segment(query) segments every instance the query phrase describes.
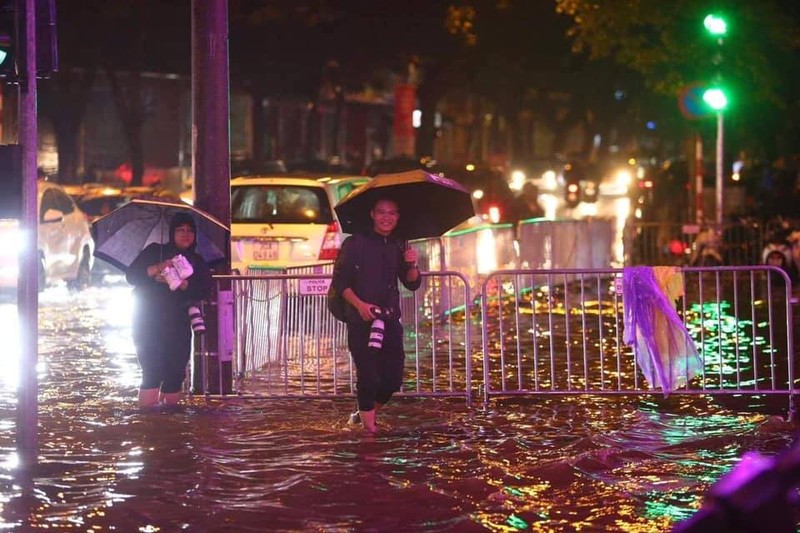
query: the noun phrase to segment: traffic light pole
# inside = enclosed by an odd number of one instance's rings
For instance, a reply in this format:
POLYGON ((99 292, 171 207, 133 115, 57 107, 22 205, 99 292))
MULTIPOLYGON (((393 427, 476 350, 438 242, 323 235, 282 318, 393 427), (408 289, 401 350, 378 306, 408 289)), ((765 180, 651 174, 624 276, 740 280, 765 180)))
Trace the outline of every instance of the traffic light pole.
POLYGON ((719 231, 722 230, 723 217, 724 179, 724 125, 723 111, 720 110, 716 112, 717 118, 716 156, 716 223, 719 231))
POLYGON ((37 159, 38 139, 37 116, 36 39, 35 0, 19 0, 19 24, 25 28, 25 38, 21 45, 25 47, 24 63, 17 66, 20 70, 19 91, 19 141, 22 147, 22 216, 20 225, 23 232, 24 245, 19 260, 18 295, 18 312, 21 336, 17 414, 17 451, 21 466, 28 467, 36 465, 38 458, 38 382, 37 373, 38 351, 38 285, 39 261, 37 251, 38 220, 37 213, 37 159))

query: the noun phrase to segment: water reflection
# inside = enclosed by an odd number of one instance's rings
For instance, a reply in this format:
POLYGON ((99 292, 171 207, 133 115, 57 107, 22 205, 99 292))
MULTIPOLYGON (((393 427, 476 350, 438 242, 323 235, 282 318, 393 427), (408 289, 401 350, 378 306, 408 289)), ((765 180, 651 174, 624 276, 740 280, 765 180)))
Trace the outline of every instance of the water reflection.
POLYGON ((3 339, 4 348, 0 353, 0 359, 3 370, 0 374, 0 387, 5 391, 15 391, 19 381, 19 361, 21 348, 20 343, 19 326, 17 309, 16 305, 9 303, 0 303, 0 339, 3 339))
POLYGON ((15 468, 14 458, 13 396, 0 393, 0 527, 12 530, 227 531, 302 530, 449 531, 578 530, 663 531, 696 508, 706 488, 748 450, 775 452, 788 444, 791 430, 758 413, 725 409, 706 397, 660 399, 566 397, 494 402, 485 409, 469 409, 460 401, 411 398, 388 407, 381 434, 371 440, 344 423, 353 400, 220 400, 195 398, 179 411, 141 415, 135 408, 136 362, 127 321, 112 299, 127 297, 125 290, 91 290, 79 295, 46 295, 42 296, 40 354, 44 369, 40 378, 40 465, 26 476, 15 468))

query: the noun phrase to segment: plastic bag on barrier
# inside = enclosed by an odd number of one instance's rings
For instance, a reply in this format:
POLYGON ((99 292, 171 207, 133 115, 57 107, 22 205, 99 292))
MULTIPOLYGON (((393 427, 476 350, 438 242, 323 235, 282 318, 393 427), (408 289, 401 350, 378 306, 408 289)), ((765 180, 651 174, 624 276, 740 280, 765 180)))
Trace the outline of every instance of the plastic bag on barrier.
POLYGON ((624 343, 634 347, 636 361, 643 374, 652 387, 661 389, 667 397, 669 392, 686 385, 702 369, 702 361, 694 342, 674 307, 674 300, 682 295, 682 275, 675 267, 626 267, 623 271, 624 343))

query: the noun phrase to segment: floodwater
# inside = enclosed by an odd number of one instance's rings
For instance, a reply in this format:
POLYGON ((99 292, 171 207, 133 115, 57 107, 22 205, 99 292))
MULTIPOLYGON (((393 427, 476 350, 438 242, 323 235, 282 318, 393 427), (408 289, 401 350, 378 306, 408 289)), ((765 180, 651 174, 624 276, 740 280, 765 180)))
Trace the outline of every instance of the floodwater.
POLYGON ((774 454, 790 445, 794 430, 773 412, 746 407, 722 407, 709 397, 638 398, 554 397, 492 402, 487 408, 446 399, 400 399, 386 407, 378 436, 370 437, 345 423, 354 400, 266 400, 192 398, 179 410, 142 414, 134 407, 138 370, 129 331, 129 293, 127 288, 92 289, 77 295, 56 287, 43 293, 40 300, 39 413, 39 465, 28 471, 17 469, 15 457, 16 307, 10 303, 0 303, 0 336, 4 343, 0 403, 0 529, 11 531, 57 530, 143 532, 356 531, 665 531, 697 509, 706 490, 748 450, 774 454))

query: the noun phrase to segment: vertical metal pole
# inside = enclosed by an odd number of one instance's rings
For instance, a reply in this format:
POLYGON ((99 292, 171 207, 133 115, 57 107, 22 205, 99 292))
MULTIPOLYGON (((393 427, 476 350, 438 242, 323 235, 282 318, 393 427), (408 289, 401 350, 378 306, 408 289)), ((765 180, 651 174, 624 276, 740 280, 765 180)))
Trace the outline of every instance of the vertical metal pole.
POLYGON ((229 132, 228 0, 192 0, 192 108, 193 112, 192 131, 192 169, 193 173, 195 205, 218 219, 226 226, 230 226, 230 157, 229 132))
POLYGON ((38 357, 38 280, 39 262, 37 248, 38 219, 37 214, 37 163, 38 131, 37 127, 36 42, 35 0, 18 0, 18 23, 24 34, 25 62, 20 64, 19 135, 22 152, 23 183, 22 188, 22 217, 20 226, 23 231, 24 246, 20 257, 18 287, 18 308, 21 337, 21 348, 19 369, 20 375, 17 410, 17 447, 20 463, 25 466, 36 465, 38 453, 38 383, 36 370, 38 357))
POLYGON ((724 163, 724 155, 723 151, 724 143, 724 135, 723 112, 718 110, 717 115, 717 127, 716 150, 716 222, 718 230, 721 231, 721 227, 723 222, 723 197, 724 177, 723 173, 724 163))
POLYGON ((704 207, 703 202, 703 146, 702 137, 698 131, 695 137, 695 183, 696 191, 695 220, 698 225, 702 224, 704 215, 703 211, 704 207))
MULTIPOLYGON (((191 24, 192 46, 192 161, 194 205, 214 216, 230 228, 230 156, 229 133, 229 75, 228 52, 228 0, 192 0, 191 24)), ((204 339, 202 356, 204 373, 203 380, 206 394, 210 383, 209 367, 205 359, 215 352, 218 371, 222 377, 218 336, 215 341, 204 339)), ((209 327, 227 328, 231 333, 234 328, 233 323, 219 324, 220 316, 216 313, 217 324, 208 324, 209 327)), ((217 273, 229 273, 230 267, 229 259, 226 265, 215 265, 217 273)))

